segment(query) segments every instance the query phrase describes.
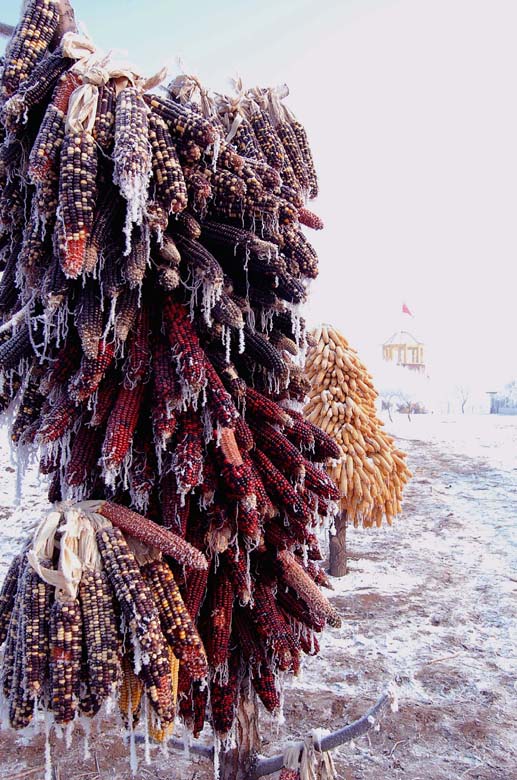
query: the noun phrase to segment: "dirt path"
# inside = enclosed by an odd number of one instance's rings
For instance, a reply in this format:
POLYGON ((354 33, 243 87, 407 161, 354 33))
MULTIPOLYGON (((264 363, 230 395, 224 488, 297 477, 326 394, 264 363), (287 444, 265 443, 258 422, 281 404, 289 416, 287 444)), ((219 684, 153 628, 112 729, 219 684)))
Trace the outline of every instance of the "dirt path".
MULTIPOLYGON (((407 492, 404 515, 393 530, 376 532, 350 531, 351 573, 338 583, 332 598, 345 616, 345 628, 331 631, 322 639, 321 655, 307 661, 303 675, 286 689, 285 725, 264 719, 263 732, 265 752, 277 752, 277 747, 289 737, 302 736, 314 725, 334 729, 359 716, 392 680, 399 685, 399 712, 386 714, 379 730, 334 753, 339 778, 346 780, 461 780, 517 780, 517 748, 515 742, 515 705, 517 693, 517 542, 514 537, 517 512, 517 472, 490 468, 483 460, 445 453, 440 446, 418 441, 403 441, 415 477, 407 492)), ((93 757, 84 759, 82 740, 75 740, 71 749, 55 740, 54 754, 61 778, 129 780, 127 749, 109 721, 105 733, 92 739, 92 751, 98 756, 98 770, 93 757)), ((43 779, 43 742, 40 737, 21 750, 22 739, 0 734, 3 780, 43 779)), ((176 753, 167 757, 153 748, 153 766, 142 765, 136 777, 160 780, 207 780, 213 775, 204 760, 189 761, 176 753)))

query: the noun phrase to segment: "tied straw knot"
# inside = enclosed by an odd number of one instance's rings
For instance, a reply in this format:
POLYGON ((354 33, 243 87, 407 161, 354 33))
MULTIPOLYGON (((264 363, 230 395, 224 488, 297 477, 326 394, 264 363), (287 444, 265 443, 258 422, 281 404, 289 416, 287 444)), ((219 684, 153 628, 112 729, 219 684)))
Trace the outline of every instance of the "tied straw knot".
POLYGON ((154 88, 164 80, 167 72, 165 67, 149 78, 142 77, 135 66, 117 58, 116 52, 112 51, 105 53, 94 44, 85 32, 80 33, 68 32, 63 37, 61 46, 63 55, 77 60, 70 70, 80 76, 82 82, 74 91, 70 97, 66 121, 66 132, 92 132, 95 121, 99 91, 99 87, 111 80, 114 81, 117 95, 128 84, 136 87, 142 93, 154 88))

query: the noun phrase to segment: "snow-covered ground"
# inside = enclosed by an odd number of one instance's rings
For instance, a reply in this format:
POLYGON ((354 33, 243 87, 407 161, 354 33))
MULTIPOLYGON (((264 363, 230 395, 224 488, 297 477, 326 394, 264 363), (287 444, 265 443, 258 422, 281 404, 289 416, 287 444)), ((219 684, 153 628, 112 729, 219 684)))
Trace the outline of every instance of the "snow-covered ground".
MULTIPOLYGON (((287 685, 284 725, 263 717, 264 752, 273 753, 290 737, 303 736, 316 725, 333 730, 361 715, 390 683, 397 683, 400 711, 384 715, 380 729, 334 753, 338 776, 344 780, 517 780, 517 751, 514 739, 517 690, 517 418, 489 416, 440 417, 436 415, 397 417, 385 424, 408 454, 414 477, 407 489, 403 514, 391 528, 376 530, 349 529, 349 575, 336 583, 331 597, 344 616, 343 629, 330 629, 321 639, 321 655, 306 660, 302 676, 287 685)), ((4 568, 23 533, 44 503, 44 487, 32 471, 25 481, 23 508, 13 513, 15 473, 3 446, 0 453, 0 567, 4 568)), ((114 726, 108 721, 93 742, 100 768, 93 759, 83 762, 81 741, 68 751, 59 743, 54 750, 61 777, 73 776, 79 762, 85 778, 129 779, 127 750, 114 726)), ((20 740, 6 733, 0 736, 3 761, 2 780, 11 780, 43 777, 42 738, 20 751, 20 740)), ((157 749, 153 765, 142 769, 141 776, 169 780, 209 780, 212 770, 204 760, 186 761, 182 756, 166 757, 157 749)))

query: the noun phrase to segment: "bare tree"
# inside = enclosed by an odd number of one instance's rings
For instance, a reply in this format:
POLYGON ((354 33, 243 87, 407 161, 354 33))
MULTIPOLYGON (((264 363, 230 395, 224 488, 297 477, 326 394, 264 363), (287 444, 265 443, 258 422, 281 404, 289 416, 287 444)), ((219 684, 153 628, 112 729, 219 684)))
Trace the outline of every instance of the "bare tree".
POLYGON ((471 395, 471 391, 469 387, 465 385, 458 385, 455 389, 455 393, 459 399, 461 407, 461 413, 464 414, 466 405, 471 395))

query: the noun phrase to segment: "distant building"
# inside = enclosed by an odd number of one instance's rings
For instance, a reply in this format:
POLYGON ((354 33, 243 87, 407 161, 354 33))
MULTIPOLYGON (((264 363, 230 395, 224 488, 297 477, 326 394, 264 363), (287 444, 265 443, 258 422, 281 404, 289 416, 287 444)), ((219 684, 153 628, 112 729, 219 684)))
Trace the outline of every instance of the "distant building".
POLYGON ((388 362, 391 362, 415 372, 425 374, 426 368, 424 357, 424 344, 420 342, 410 333, 404 330, 396 331, 382 346, 383 354, 383 359, 388 362))
POLYGON ((515 382, 513 382, 506 386, 503 392, 488 391, 487 393, 490 398, 490 414, 511 415, 517 415, 517 386, 515 382))

